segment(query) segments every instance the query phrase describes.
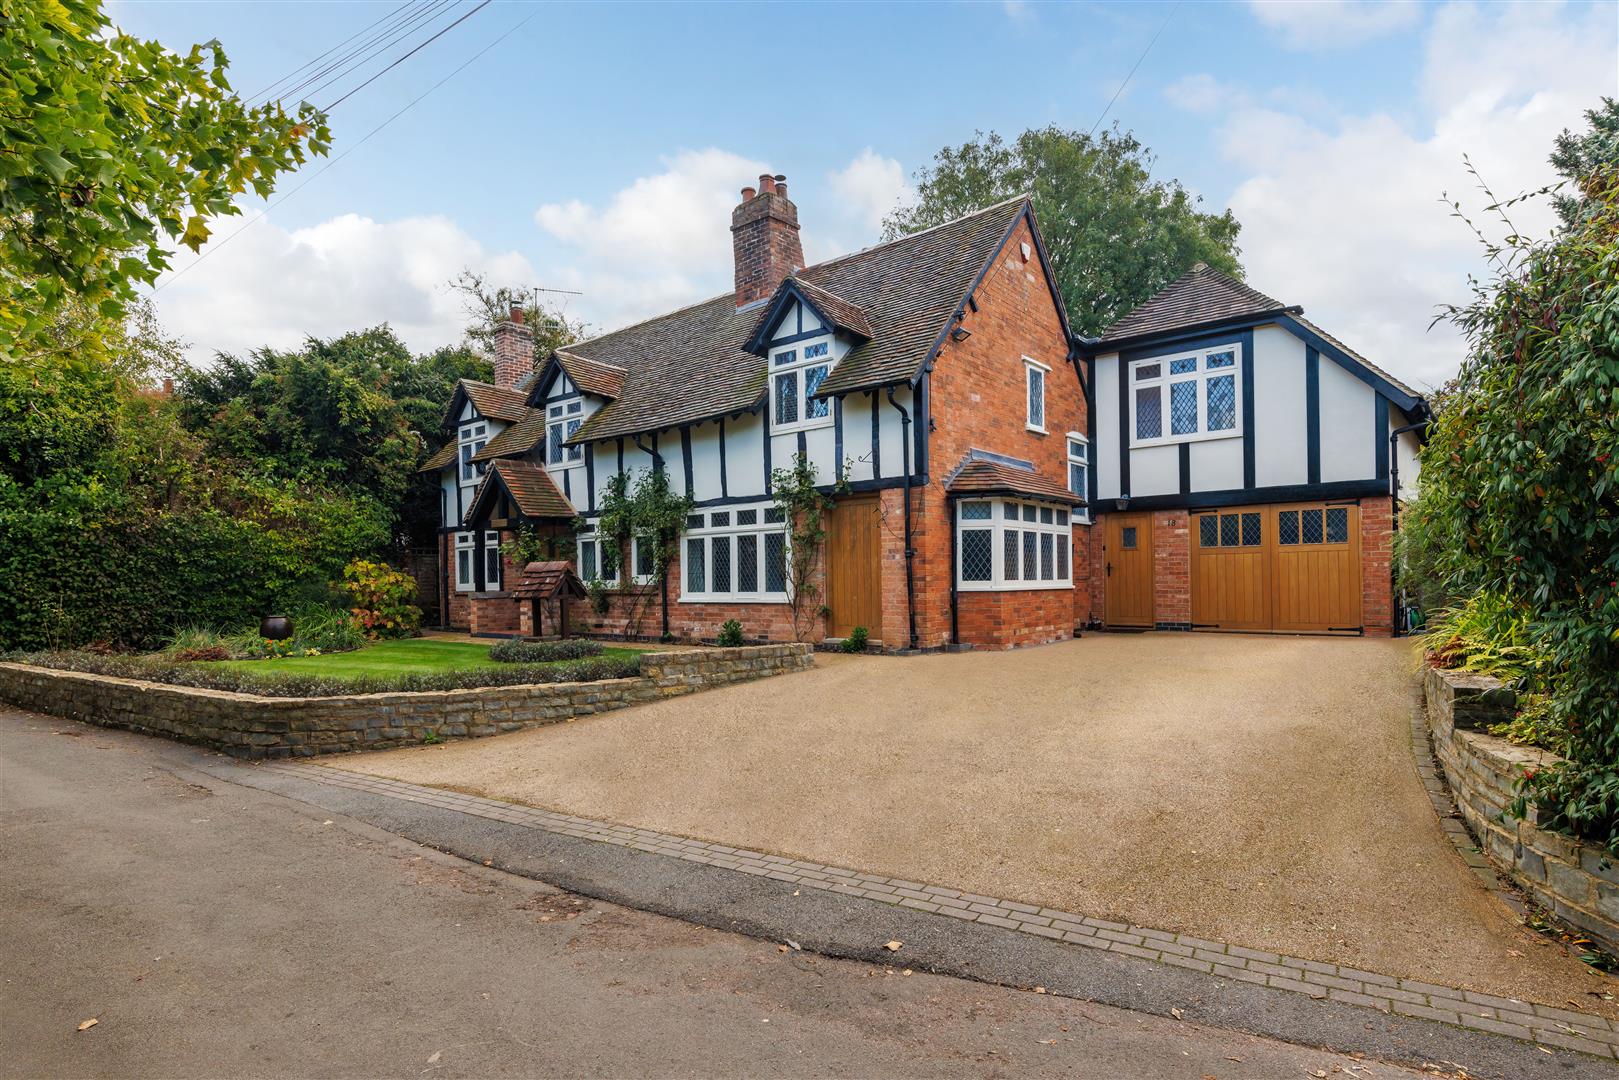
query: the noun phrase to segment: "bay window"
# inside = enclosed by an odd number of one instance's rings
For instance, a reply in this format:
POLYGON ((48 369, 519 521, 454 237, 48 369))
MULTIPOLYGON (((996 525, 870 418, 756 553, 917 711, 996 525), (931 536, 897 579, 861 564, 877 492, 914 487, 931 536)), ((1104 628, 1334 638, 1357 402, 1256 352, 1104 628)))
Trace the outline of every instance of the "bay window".
POLYGON ((1145 446, 1242 435, 1239 409, 1241 370, 1237 343, 1134 361, 1128 364, 1132 446, 1145 446))
POLYGON ((1067 508, 1013 500, 976 500, 961 500, 957 505, 957 587, 966 591, 1003 591, 1071 588, 1071 511, 1067 508))
POLYGON ((788 598, 787 563, 787 529, 782 509, 768 505, 708 510, 689 514, 682 546, 682 602, 786 602, 788 598))
POLYGON ((824 426, 832 422, 830 401, 814 396, 832 368, 829 341, 807 343, 793 348, 774 350, 771 355, 771 427, 775 431, 796 430, 824 426))

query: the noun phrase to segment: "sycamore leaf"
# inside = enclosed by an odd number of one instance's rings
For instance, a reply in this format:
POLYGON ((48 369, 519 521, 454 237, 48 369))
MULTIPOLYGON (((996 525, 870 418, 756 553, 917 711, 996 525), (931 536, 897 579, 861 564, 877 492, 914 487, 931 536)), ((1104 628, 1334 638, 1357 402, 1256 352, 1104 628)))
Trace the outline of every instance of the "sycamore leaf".
POLYGON ((71 169, 71 164, 57 152, 47 147, 42 147, 34 151, 33 157, 51 176, 56 183, 62 183, 71 169))
POLYGON ((210 231, 204 219, 198 216, 192 216, 187 223, 184 233, 180 236, 180 242, 195 251, 199 250, 202 245, 209 237, 210 231))

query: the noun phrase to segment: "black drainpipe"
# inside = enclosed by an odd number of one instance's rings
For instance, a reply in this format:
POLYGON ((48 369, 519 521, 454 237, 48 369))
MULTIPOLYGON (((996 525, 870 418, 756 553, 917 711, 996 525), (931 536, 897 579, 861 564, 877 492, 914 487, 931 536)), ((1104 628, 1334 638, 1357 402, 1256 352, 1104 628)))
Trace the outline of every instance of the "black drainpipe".
POLYGON ((909 630, 909 648, 913 650, 919 646, 914 609, 914 552, 912 540, 911 489, 911 446, 909 430, 912 423, 910 413, 895 400, 893 386, 889 386, 886 391, 888 401, 902 416, 902 452, 904 527, 904 550, 906 574, 907 607, 909 630))
MULTIPOLYGON (((1420 422, 1393 429, 1389 434, 1390 448, 1389 458, 1391 503, 1391 548, 1399 530, 1399 494, 1398 437, 1405 433, 1425 429, 1430 423, 1426 419, 1420 422)), ((1397 585, 1398 578, 1397 559, 1391 549, 1391 610, 1394 621, 1392 636, 1397 637, 1401 636, 1403 613, 1397 585)))
MULTIPOLYGON (((448 629, 450 624, 450 612, 448 578, 446 566, 454 551, 453 533, 446 533, 441 526, 436 532, 435 557, 441 607, 439 622, 442 628, 448 629)), ((447 494, 440 484, 441 502, 441 524, 447 509, 447 494)))
MULTIPOLYGON (((665 638, 670 636, 667 578, 667 562, 660 571, 661 636, 665 638)), ((646 446, 641 440, 641 436, 637 434, 632 437, 636 447, 653 458, 654 470, 660 473, 664 471, 664 460, 658 452, 646 446)), ((635 573, 632 565, 629 569, 632 577, 635 573)))
POLYGON ((950 642, 952 646, 959 644, 958 621, 958 597, 956 555, 957 545, 957 509, 953 500, 946 498, 947 515, 949 519, 950 545, 949 563, 950 583, 950 642))

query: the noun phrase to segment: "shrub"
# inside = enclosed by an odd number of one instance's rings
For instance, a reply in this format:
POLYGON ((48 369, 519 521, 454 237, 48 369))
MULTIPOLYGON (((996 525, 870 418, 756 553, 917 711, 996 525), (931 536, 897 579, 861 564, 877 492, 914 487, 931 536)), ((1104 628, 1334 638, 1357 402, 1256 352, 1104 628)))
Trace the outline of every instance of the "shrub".
POLYGON ((868 630, 862 626, 855 626, 840 645, 840 651, 847 653, 855 653, 864 652, 868 648, 869 638, 868 630))
POLYGON ((351 600, 351 611, 367 638, 394 638, 411 636, 420 626, 421 610, 413 604, 417 589, 415 580, 409 575, 383 563, 360 559, 349 563, 343 570, 343 587, 351 600))
POLYGON ((1423 642, 1438 666, 1468 670, 1497 677, 1522 689, 1526 681, 1536 679, 1545 672, 1549 658, 1532 638, 1530 613, 1527 607, 1498 593, 1482 590, 1463 603, 1439 614, 1433 621, 1423 642))
POLYGON ((78 671, 175 685, 276 697, 317 697, 389 692, 437 691, 483 687, 593 681, 634 677, 640 673, 640 657, 598 657, 569 662, 538 665, 513 665, 442 673, 341 677, 296 673, 265 673, 201 664, 179 664, 160 657, 98 654, 82 651, 4 654, 4 659, 60 670, 78 671))
POLYGON ((589 658, 601 655, 604 647, 600 642, 584 639, 569 639, 553 641, 504 640, 490 647, 489 653, 490 659, 502 663, 548 663, 589 658))
POLYGON ((717 638, 717 644, 722 647, 740 647, 743 643, 743 631, 740 622, 735 619, 730 619, 721 625, 717 638))

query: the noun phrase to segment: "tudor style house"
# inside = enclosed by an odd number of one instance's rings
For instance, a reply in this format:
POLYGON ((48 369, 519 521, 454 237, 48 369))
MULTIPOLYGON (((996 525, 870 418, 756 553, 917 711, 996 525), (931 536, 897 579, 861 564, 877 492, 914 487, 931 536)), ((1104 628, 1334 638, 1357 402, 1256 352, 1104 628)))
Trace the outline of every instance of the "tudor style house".
MULTIPOLYGON (((422 468, 441 476, 441 605, 450 625, 480 634, 526 634, 567 624, 587 632, 710 638, 731 618, 753 639, 842 638, 861 626, 881 648, 1006 647, 1064 639, 1085 626, 1388 632, 1389 432, 1425 414, 1419 398, 1280 304, 1210 270, 1195 269, 1093 342, 1073 337, 1026 197, 896 240, 806 268, 785 177, 764 175, 733 210, 734 291, 555 351, 534 370, 531 333, 518 310, 495 333, 495 384, 461 382, 446 411, 447 442, 422 468), (804 459, 834 498, 810 627, 789 610, 789 526, 774 498, 773 472, 804 459), (694 503, 673 559, 660 579, 649 544, 610 541, 598 526, 609 483, 655 470, 694 503), (541 590, 566 611, 538 612, 523 571, 501 555, 501 541, 522 527, 570 539, 579 579, 607 584, 605 613, 567 588, 541 590)), ((1395 447, 1404 475, 1414 477, 1413 437, 1395 447)))
POLYGON ((1089 373, 1094 469, 1087 494, 1096 525, 1091 537, 1092 593, 1097 618, 1109 627, 1389 634, 1394 624, 1391 550, 1396 494, 1416 482, 1419 433, 1429 408, 1418 394, 1304 318, 1301 307, 1286 305, 1201 264, 1106 330, 1099 340, 1081 342, 1089 373))

